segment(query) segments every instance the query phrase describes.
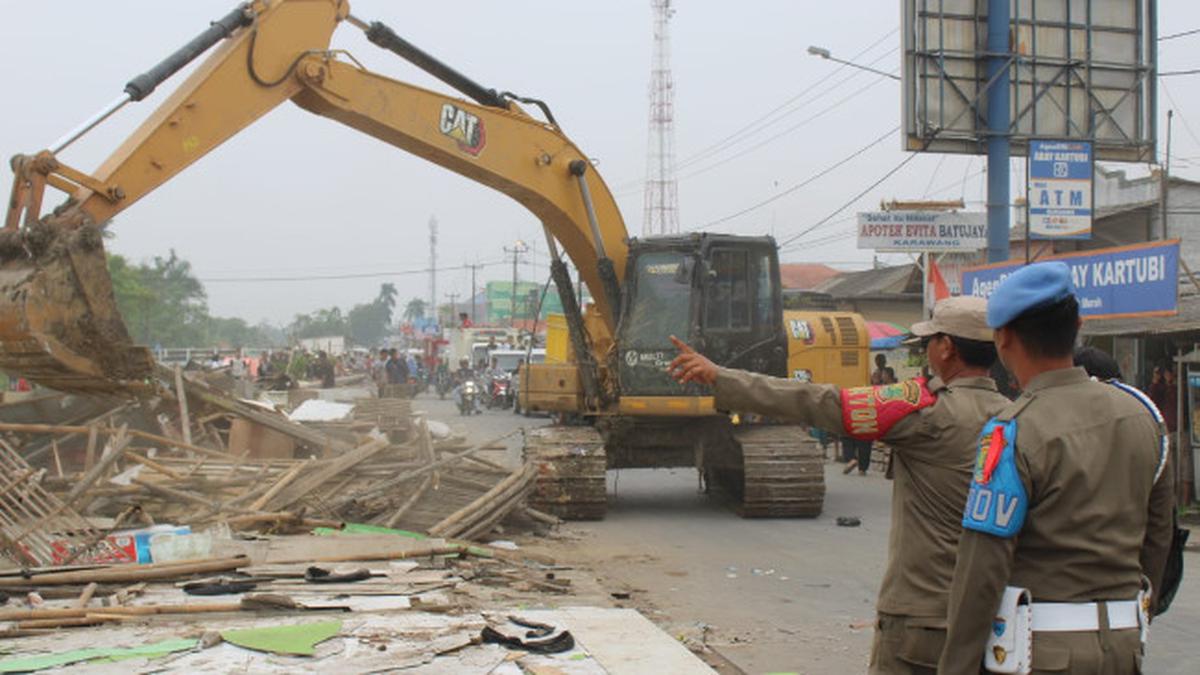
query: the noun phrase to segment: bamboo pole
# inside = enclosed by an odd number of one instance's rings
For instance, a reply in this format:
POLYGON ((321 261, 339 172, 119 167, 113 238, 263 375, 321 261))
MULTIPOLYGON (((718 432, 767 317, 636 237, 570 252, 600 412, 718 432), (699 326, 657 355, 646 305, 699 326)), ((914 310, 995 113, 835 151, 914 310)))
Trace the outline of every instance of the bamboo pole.
POLYGON ((290 469, 271 486, 269 490, 250 505, 249 510, 254 511, 259 511, 264 508, 267 503, 276 496, 301 473, 302 470, 309 465, 312 460, 309 459, 297 464, 290 469))
POLYGON ((417 490, 411 495, 406 500, 388 520, 384 524, 385 527, 394 528, 401 522, 403 517, 415 506, 433 484, 433 476, 427 476, 417 490))
POLYGON ((139 565, 118 565, 88 570, 32 574, 27 577, 0 579, 0 588, 25 588, 43 586, 95 583, 129 583, 177 578, 198 574, 207 574, 232 570, 250 565, 250 559, 244 555, 230 558, 195 560, 139 565))
POLYGON ((174 369, 174 378, 180 414, 180 424, 182 431, 184 441, 191 446, 192 443, 191 426, 186 393, 184 389, 182 371, 180 366, 176 365, 174 369))

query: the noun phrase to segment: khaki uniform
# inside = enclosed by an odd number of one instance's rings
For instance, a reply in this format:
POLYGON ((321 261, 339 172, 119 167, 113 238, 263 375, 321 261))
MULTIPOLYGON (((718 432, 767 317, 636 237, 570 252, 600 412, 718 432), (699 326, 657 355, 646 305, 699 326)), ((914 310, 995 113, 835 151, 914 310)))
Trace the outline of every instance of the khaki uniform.
MULTIPOLYGON (((955 563, 955 549, 961 530, 961 517, 974 463, 977 438, 984 423, 1008 404, 988 377, 957 378, 948 386, 935 377, 928 387, 938 398, 934 404, 903 417, 879 439, 891 445, 894 477, 888 562, 877 604, 879 615, 871 659, 871 673, 931 673, 943 646, 949 586, 955 563)), ((716 408, 796 421, 836 433, 844 433, 841 390, 835 386, 798 382, 720 368, 714 388, 716 408)))
MULTIPOLYGON (((1006 585, 1028 588, 1034 601, 1070 603, 1131 600, 1137 597, 1143 573, 1156 587, 1160 584, 1172 535, 1172 488, 1168 470, 1158 482, 1154 477, 1160 461, 1159 426, 1140 402, 1114 386, 1090 380, 1080 367, 1043 373, 1031 381, 1022 395, 998 416, 998 420, 1017 420, 1015 463, 1028 499, 1028 512, 1018 535, 1007 539, 969 529, 963 531, 950 599, 947 644, 938 671, 948 674, 978 673, 998 602, 1006 585)), ((1033 633, 1033 672, 1112 674, 1140 672, 1141 648, 1138 629, 1108 630, 1106 612, 1099 610, 1100 631, 1033 633)))

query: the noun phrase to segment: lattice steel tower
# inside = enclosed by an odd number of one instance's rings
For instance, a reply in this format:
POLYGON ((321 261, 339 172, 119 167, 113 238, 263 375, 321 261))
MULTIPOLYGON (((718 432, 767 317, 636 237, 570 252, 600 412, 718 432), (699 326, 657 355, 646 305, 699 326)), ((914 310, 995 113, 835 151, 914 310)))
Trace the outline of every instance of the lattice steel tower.
POLYGON ((649 128, 647 154, 647 170, 644 193, 643 235, 679 233, 679 213, 675 167, 673 109, 674 90, 670 64, 669 20, 675 15, 671 0, 650 0, 654 13, 654 49, 649 90, 649 128))

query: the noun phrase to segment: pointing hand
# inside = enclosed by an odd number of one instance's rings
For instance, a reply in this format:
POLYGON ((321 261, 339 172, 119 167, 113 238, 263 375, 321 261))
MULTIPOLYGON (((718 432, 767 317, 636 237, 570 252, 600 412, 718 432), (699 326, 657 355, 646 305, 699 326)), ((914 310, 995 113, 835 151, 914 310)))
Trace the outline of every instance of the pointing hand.
POLYGON ((717 377, 717 366, 710 360, 673 335, 669 337, 680 353, 669 365, 667 369, 669 374, 680 384, 695 382, 706 385, 713 385, 717 377))

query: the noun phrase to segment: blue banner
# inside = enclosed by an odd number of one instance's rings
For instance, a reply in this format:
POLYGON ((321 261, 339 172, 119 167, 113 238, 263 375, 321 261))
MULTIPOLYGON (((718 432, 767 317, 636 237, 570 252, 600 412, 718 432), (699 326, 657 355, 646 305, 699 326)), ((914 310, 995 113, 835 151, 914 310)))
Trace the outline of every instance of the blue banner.
MULTIPOLYGON (((1079 302, 1081 315, 1087 318, 1106 318, 1173 315, 1177 313, 1179 240, 1171 240, 1055 256, 1047 260, 1059 260, 1071 266, 1073 290, 1079 302)), ((963 274, 963 294, 988 298, 1000 282, 1023 265, 1020 261, 964 269, 963 274)))

